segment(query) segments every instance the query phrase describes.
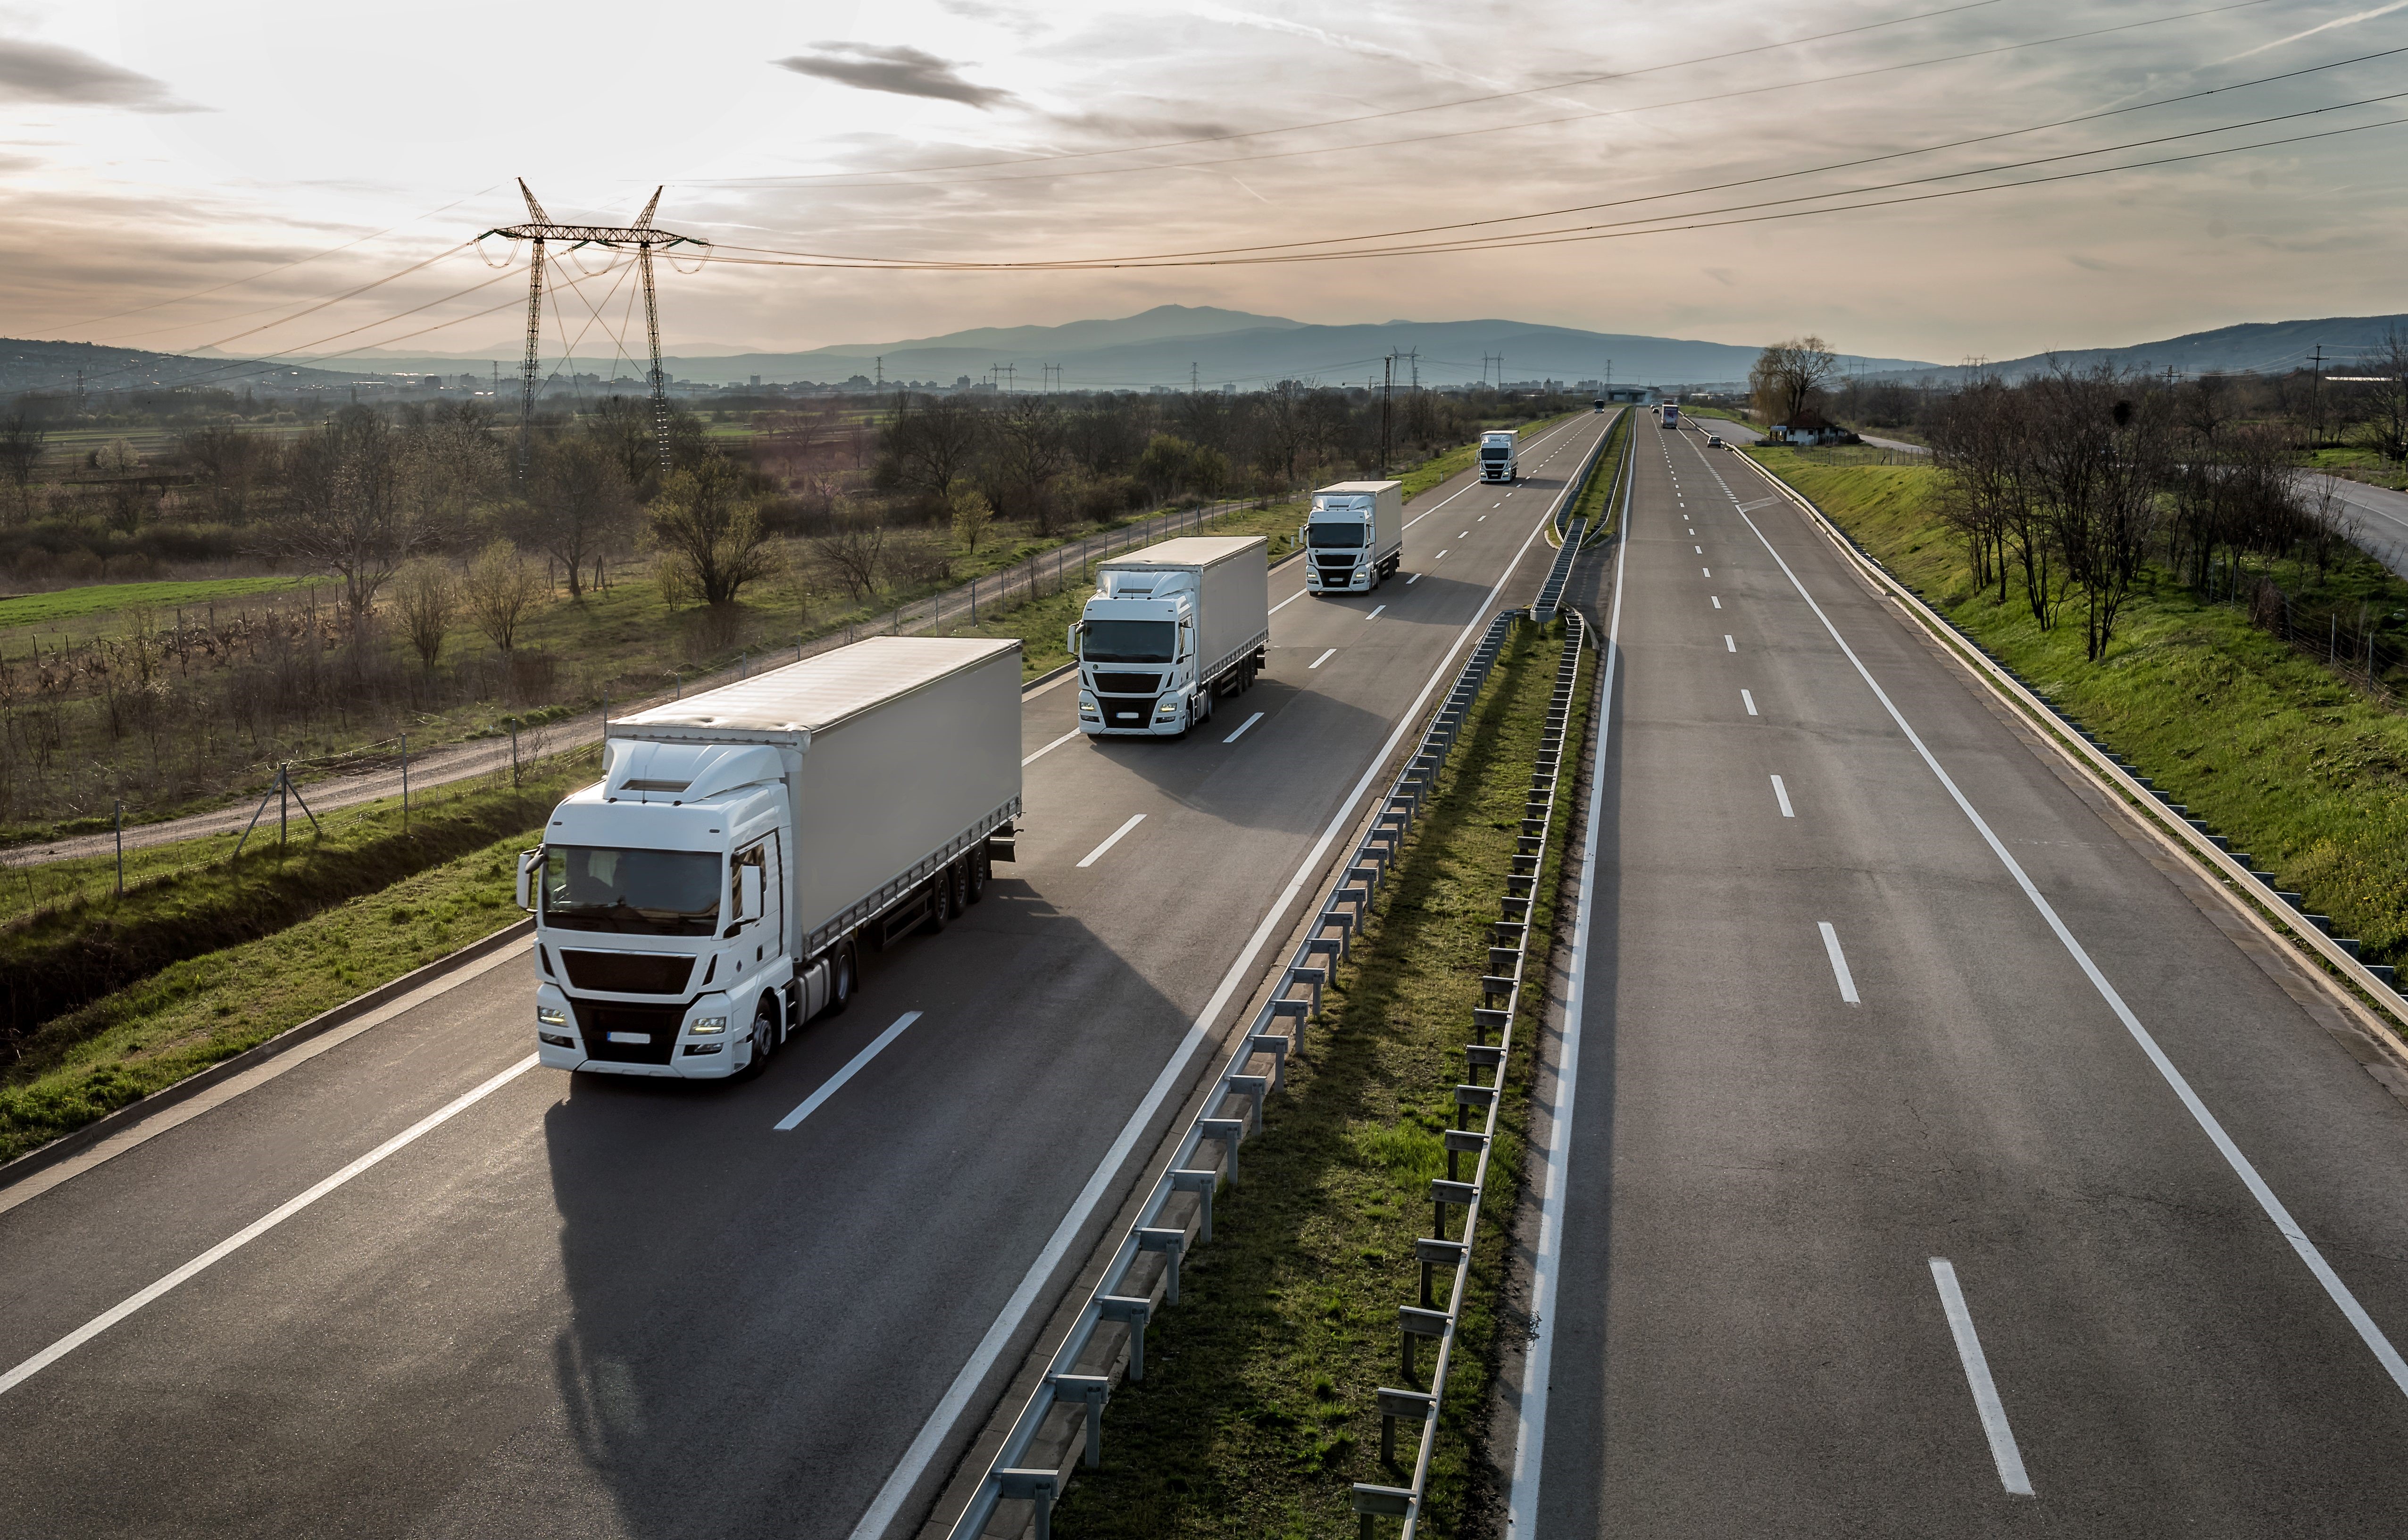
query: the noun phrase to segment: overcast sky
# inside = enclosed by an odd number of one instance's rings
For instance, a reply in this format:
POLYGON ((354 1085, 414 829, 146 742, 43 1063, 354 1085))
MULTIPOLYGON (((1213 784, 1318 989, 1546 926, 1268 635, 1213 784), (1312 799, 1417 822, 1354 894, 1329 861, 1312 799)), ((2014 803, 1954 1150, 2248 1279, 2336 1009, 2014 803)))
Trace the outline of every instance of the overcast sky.
MULTIPOLYGON (((0 8, 0 333, 154 348, 515 350, 524 266, 493 273, 466 238, 525 215, 511 178, 524 176, 555 220, 628 221, 664 182, 658 224, 734 247, 949 262, 1039 261, 1254 247, 1615 203, 1618 207, 1454 234, 1539 231, 1764 204, 2184 135, 2149 147, 1867 194, 1889 199, 2408 119, 2408 98, 2200 137, 2198 131, 2408 91, 2408 52, 2164 106, 2143 105, 2408 46, 2408 0, 2016 0, 1950 9, 1952 0, 1415 5, 1206 0, 1132 7, 945 0, 828 4, 325 6, 322 0, 89 0, 0 8), (2136 106, 2142 110, 1830 172, 1698 191, 2136 106), (432 256, 433 264, 322 309, 295 312, 432 256)), ((1748 344, 1813 330, 1846 353, 1940 360, 2133 342, 2243 321, 2408 310, 2400 276, 2408 127, 2374 127, 2304 143, 1885 209, 1467 253, 1113 271, 889 271, 731 266, 662 274, 667 351, 801 348, 1209 304, 1326 323, 1498 318, 1748 344)), ((606 271, 563 299, 570 335, 609 296, 577 353, 608 359, 629 290, 606 271)))

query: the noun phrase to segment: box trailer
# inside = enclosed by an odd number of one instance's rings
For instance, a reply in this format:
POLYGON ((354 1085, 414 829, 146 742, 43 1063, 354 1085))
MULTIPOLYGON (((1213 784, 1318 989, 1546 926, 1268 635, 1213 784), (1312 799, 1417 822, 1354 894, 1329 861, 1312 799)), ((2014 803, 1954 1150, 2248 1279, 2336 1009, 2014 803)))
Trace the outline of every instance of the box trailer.
POLYGON ((539 1060, 558 1069, 713 1079, 757 1069, 798 1024, 824 1011, 841 1011, 855 989, 860 943, 881 947, 910 928, 939 929, 982 895, 993 859, 1010 859, 1022 795, 1019 641, 881 636, 610 723, 602 780, 566 798, 547 819, 543 844, 519 862, 518 901, 536 914, 539 1060))

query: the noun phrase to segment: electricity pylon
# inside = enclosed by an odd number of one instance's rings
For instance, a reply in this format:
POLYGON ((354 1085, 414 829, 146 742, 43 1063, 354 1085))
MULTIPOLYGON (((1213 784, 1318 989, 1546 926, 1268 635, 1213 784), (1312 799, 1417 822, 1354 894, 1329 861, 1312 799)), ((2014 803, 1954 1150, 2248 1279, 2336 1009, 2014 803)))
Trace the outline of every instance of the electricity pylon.
POLYGON ((709 241, 654 228, 652 223, 662 191, 658 187, 634 225, 621 227, 565 224, 552 222, 521 178, 518 182, 531 219, 525 223, 494 229, 484 234, 531 241, 530 289, 522 381, 522 417, 516 472, 523 480, 529 465, 532 424, 539 372, 539 352, 547 241, 569 241, 568 252, 592 243, 615 252, 631 248, 637 252, 648 334, 650 371, 648 376, 658 454, 663 470, 668 468, 669 414, 658 329, 653 252, 681 245, 708 247, 709 241))

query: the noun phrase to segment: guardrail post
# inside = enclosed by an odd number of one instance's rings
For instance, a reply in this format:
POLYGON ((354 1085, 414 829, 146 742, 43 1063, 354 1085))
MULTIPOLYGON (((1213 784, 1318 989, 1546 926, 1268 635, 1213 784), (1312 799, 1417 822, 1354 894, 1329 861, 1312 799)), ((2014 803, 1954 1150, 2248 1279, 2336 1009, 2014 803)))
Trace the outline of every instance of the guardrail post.
POLYGON ((1444 1131, 1442 1137, 1448 1156, 1448 1180, 1457 1180, 1457 1159, 1463 1154, 1477 1154, 1487 1146, 1488 1136, 1476 1130, 1454 1130, 1444 1131))
POLYGON ((1000 1497, 1009 1500, 1034 1501, 1036 1507, 1034 1533, 1036 1540, 1051 1540, 1050 1519, 1052 1507, 1058 1494, 1059 1479, 1057 1472, 1049 1469, 1007 1468, 996 1471, 1000 1497))
POLYGON ((1446 1210, 1450 1204, 1468 1207, 1478 1198, 1478 1188, 1474 1185, 1458 1181, 1433 1179, 1429 1190, 1435 1212, 1434 1229, 1440 1239, 1446 1236, 1446 1210))
POLYGON ((1419 1421, 1426 1421, 1435 1407, 1435 1397, 1414 1390, 1380 1388, 1376 1392, 1376 1403, 1383 1420, 1380 1459, 1383 1466, 1395 1467, 1395 1426, 1399 1418, 1412 1418, 1419 1421))
POLYGON ((1224 1144, 1226 1178, 1234 1187, 1239 1179, 1239 1145, 1243 1136, 1245 1126, 1243 1119, 1216 1118, 1198 1118, 1197 1126, 1204 1137, 1216 1139, 1224 1144))
MULTIPOLYGON (((1145 1333, 1150 1317, 1151 1301, 1144 1298, 1108 1295, 1098 1298, 1099 1318, 1123 1322, 1128 1328, 1130 1359, 1128 1375, 1131 1382, 1141 1382, 1144 1377, 1144 1354, 1145 1333)), ((1175 1288, 1171 1298, 1175 1303, 1175 1288)))
POLYGON ((1274 1061, 1274 1070, 1271 1078, 1271 1088, 1275 1090, 1283 1088, 1287 1055, 1291 1044, 1288 1037, 1282 1034, 1258 1034, 1249 1037, 1249 1054, 1269 1054, 1274 1061))
POLYGON ((1409 1490, 1357 1483, 1353 1488, 1354 1509, 1360 1517, 1360 1540, 1373 1540, 1375 1517, 1409 1517, 1412 1511, 1413 1493, 1409 1490))
POLYGON ((1081 1398, 1084 1401, 1085 1447, 1082 1461, 1085 1468, 1094 1469, 1100 1467, 1100 1418, 1110 1389, 1109 1379, 1103 1375, 1056 1374, 1052 1378, 1057 1396, 1081 1398))
POLYGON ((1180 1273, 1187 1236, 1182 1228, 1141 1228, 1136 1232, 1140 1252, 1161 1252, 1167 1255, 1166 1303, 1177 1304, 1180 1297, 1180 1273))
POLYGON ((1469 1243, 1422 1237, 1416 1241, 1415 1250, 1421 1275, 1421 1306, 1426 1309, 1435 1308, 1436 1303, 1433 1296, 1434 1268, 1440 1265, 1458 1266, 1469 1243))
POLYGON ((1404 1306, 1398 1308, 1401 1346, 1401 1362, 1403 1376, 1409 1384, 1416 1383, 1415 1339, 1421 1336, 1441 1338, 1452 1322, 1450 1317, 1439 1310, 1404 1306))

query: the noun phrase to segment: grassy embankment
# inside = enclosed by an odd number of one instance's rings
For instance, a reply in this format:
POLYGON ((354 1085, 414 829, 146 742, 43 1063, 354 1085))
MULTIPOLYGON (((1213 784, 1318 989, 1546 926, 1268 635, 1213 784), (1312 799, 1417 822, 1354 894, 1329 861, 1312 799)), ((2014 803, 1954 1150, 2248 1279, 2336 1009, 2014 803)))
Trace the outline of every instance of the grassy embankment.
POLYGON ((1633 443, 1637 419, 1635 409, 1626 408, 1612 428, 1609 441, 1591 475, 1566 513, 1565 522, 1581 518, 1589 521, 1583 545, 1598 543, 1611 533, 1611 517, 1615 511, 1611 502, 1633 443))
POLYGON ((236 1053, 509 923, 513 854, 532 842, 547 811, 566 790, 593 777, 595 754, 588 750, 547 766, 516 787, 485 781, 413 798, 411 835, 401 835, 395 803, 370 803, 328 819, 323 841, 295 840, 280 858, 271 842, 265 852, 134 889, 122 901, 72 907, 0 929, 0 964, 30 981, 61 981, 63 967, 79 960, 118 968, 127 983, 40 1021, 0 1070, 0 1159, 9 1159, 236 1053), (222 944, 249 926, 253 939, 222 944))
MULTIPOLYGON (((1384 888, 1375 921, 1334 982, 1284 1093, 1267 1104, 1263 1132, 1244 1147, 1243 1182, 1215 1199, 1214 1240, 1185 1261, 1182 1303, 1157 1315, 1150 1328, 1147 1380, 1117 1390, 1105 1418, 1102 1470, 1082 1474, 1054 1517, 1056 1533, 1081 1540, 1217 1536, 1259 1540, 1354 1534, 1350 1483, 1408 1481, 1413 1436, 1400 1430, 1398 1470, 1381 1466, 1375 1389, 1398 1382, 1397 1307, 1419 1300, 1413 1241, 1429 1231, 1428 1181, 1446 1173, 1440 1132, 1450 1127, 1471 1020, 1561 644, 1559 628, 1522 627, 1498 660, 1434 801, 1384 888)), ((1534 1025, 1519 1023, 1458 1347, 1435 1451, 1427 1535, 1462 1533, 1469 1515, 1493 1506, 1478 1446, 1500 1328, 1499 1300, 1520 1160, 1534 1025)), ((1530 957, 1547 956, 1565 818, 1558 817, 1535 914, 1530 957)), ((1591 676, 1584 673, 1573 720, 1584 724, 1591 676)))
MULTIPOLYGON (((2161 569, 2149 569, 2124 612, 2106 660, 2086 663, 2078 620, 2042 632, 2013 582, 2004 606, 1993 587, 1976 593, 1962 544, 1941 525, 1932 504, 1939 473, 1928 468, 1823 463, 1777 450, 1751 452, 1808 497, 1925 598, 2138 767, 2139 771, 2304 897, 2308 910, 2331 915, 2340 933, 2363 938, 2368 961, 2408 963, 2408 716, 2373 699, 2332 669, 2256 627, 2236 608, 2204 602, 2161 569)), ((2320 594, 2388 618, 2394 633, 2408 617, 2408 585, 2353 551, 2328 576, 2320 594)), ((2296 592, 2302 576, 2284 565, 2272 575, 2296 592)))

